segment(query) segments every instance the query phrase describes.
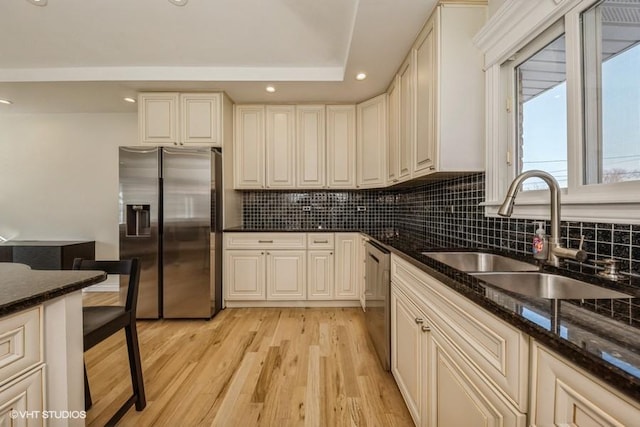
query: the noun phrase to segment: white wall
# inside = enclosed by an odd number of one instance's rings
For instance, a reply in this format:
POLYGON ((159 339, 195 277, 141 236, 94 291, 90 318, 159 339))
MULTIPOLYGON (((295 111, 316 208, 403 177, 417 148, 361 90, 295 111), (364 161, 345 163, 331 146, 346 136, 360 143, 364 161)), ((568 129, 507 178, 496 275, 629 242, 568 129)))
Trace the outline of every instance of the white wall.
POLYGON ((118 243, 118 145, 137 145, 137 113, 99 114, 36 114, 0 115, 0 237, 23 240, 68 240, 83 239, 96 241, 96 259, 115 259, 119 256, 118 243))

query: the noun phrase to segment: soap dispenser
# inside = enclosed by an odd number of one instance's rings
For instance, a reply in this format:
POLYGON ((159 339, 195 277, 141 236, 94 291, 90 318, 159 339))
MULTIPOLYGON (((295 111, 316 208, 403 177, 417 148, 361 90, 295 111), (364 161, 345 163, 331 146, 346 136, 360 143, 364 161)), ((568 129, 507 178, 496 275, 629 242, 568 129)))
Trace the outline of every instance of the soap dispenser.
POLYGON ((546 260, 548 256, 548 243, 545 231, 543 222, 538 222, 534 224, 536 225, 535 235, 532 242, 532 252, 535 259, 546 260))

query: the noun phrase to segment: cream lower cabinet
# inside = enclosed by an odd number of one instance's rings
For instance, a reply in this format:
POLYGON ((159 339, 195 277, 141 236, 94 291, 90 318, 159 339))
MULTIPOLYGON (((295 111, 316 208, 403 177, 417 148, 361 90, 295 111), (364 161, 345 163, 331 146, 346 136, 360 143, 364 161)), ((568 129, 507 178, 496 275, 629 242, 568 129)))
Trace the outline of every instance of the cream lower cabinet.
POLYGON ((227 250, 225 254, 225 276, 226 300, 281 300, 304 299, 306 295, 305 282, 305 261, 306 251, 296 250, 227 250))
POLYGON ((427 372, 425 360, 427 353, 427 340, 430 336, 421 330, 426 317, 397 287, 393 285, 391 296, 391 370, 405 401, 416 426, 426 425, 425 418, 427 414, 424 406, 426 402, 425 392, 428 385, 425 376, 427 372))
POLYGON ((333 299, 334 295, 333 289, 334 285, 334 256, 333 251, 325 250, 309 250, 307 254, 307 299, 312 300, 328 300, 333 299))
POLYGON ((353 306, 359 300, 362 283, 360 278, 362 262, 361 241, 361 233, 257 233, 225 233, 224 242, 223 284, 225 301, 231 302, 231 306, 251 306, 251 302, 258 302, 260 306, 292 304, 296 306, 309 305, 324 305, 353 306))
POLYGON ((267 300, 295 300, 306 299, 305 272, 306 251, 302 250, 275 250, 266 252, 266 276, 267 300))
POLYGON ((531 413, 530 426, 582 426, 586 427, 607 426, 633 426, 640 425, 640 405, 620 394, 562 358, 534 341, 532 346, 531 359, 532 366, 531 391, 531 413))
POLYGON ((518 407, 526 406, 526 398, 519 391, 526 388, 527 368, 520 370, 522 354, 527 354, 526 342, 517 334, 511 334, 511 328, 501 329, 498 319, 490 317, 479 308, 467 307, 447 291, 454 292, 408 263, 392 255, 391 338, 391 370, 413 418, 417 426, 441 427, 456 426, 505 426, 522 427, 526 425, 526 413, 518 407), (456 331, 469 333, 469 336, 458 335, 456 331), (519 367, 514 372, 510 366, 519 367))
POLYGON ((359 276, 360 270, 360 251, 359 247, 361 238, 359 233, 335 233, 335 277, 334 298, 345 300, 357 300, 360 296, 359 276))
POLYGON ((225 252, 224 275, 225 279, 226 299, 235 300, 264 300, 266 296, 265 278, 266 259, 264 250, 228 250, 225 252))

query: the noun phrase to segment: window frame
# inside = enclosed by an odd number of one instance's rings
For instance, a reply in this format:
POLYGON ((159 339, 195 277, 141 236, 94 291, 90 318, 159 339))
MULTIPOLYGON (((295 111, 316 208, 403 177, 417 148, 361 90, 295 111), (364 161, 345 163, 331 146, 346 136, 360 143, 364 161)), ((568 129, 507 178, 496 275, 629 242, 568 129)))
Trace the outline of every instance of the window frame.
MULTIPOLYGON (((599 0, 507 0, 474 39, 475 43, 484 52, 486 77, 486 199, 484 203, 486 216, 496 217, 509 185, 516 175, 517 160, 515 156, 517 147, 514 96, 513 65, 529 59, 524 55, 518 56, 518 52, 524 52, 536 44, 543 47, 545 38, 558 25, 564 26, 566 52, 567 102, 567 141, 568 185, 562 192, 562 219, 566 221, 619 222, 640 224, 640 181, 585 185, 583 181, 585 174, 584 115, 585 107, 584 102, 582 66, 582 29, 580 23, 580 14, 599 2, 599 0)), ((546 189, 519 193, 512 218, 549 219, 549 193, 546 189)))

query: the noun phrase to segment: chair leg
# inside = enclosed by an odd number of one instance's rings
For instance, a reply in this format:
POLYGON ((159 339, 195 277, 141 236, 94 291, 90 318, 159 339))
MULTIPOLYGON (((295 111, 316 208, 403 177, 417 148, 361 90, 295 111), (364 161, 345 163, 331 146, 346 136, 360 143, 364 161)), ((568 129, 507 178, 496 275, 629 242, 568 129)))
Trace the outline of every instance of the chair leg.
POLYGON ((127 344, 133 391, 136 398, 135 405, 137 411, 140 411, 144 409, 146 405, 146 399, 143 380, 139 347, 135 319, 132 319, 130 325, 125 327, 125 331, 127 344))
POLYGON ((92 400, 89 385, 87 373, 86 364, 84 364, 84 386, 85 406, 85 410, 89 410, 92 406, 92 400))

